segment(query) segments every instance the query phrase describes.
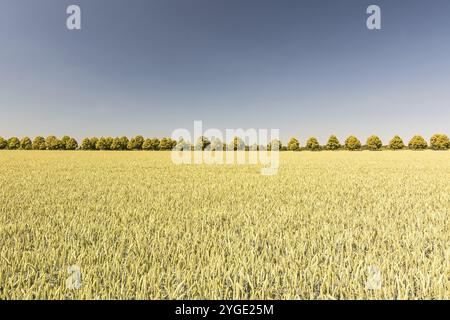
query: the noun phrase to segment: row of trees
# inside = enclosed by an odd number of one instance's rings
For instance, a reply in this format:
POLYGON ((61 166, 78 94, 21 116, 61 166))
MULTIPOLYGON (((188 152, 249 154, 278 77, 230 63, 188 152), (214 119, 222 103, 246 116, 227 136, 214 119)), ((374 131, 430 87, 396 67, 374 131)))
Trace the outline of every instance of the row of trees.
POLYGON ((366 141, 366 145, 363 145, 358 138, 352 135, 345 140, 344 145, 343 146, 335 135, 331 135, 324 146, 320 145, 318 141, 315 137, 312 137, 307 140, 305 148, 301 148, 297 139, 292 137, 287 146, 287 150, 295 151, 303 149, 315 151, 318 150, 337 150, 344 149, 353 151, 356 150, 371 150, 373 151, 386 149, 395 150, 407 149, 416 150, 422 150, 430 148, 434 150, 446 150, 450 148, 450 139, 444 134, 436 134, 431 137, 429 146, 423 137, 419 135, 416 135, 409 140, 408 145, 405 145, 401 137, 396 135, 389 141, 388 145, 384 145, 379 137, 375 135, 371 135, 366 141))
POLYGON ((79 147, 77 140, 66 135, 60 139, 54 136, 49 136, 46 138, 39 136, 32 141, 28 136, 21 139, 14 137, 7 140, 0 137, 0 149, 44 150, 159 150, 250 150, 254 151, 259 150, 288 150, 292 151, 309 150, 315 151, 324 150, 380 150, 385 149, 398 150, 407 148, 414 150, 421 150, 429 148, 436 150, 445 150, 450 148, 450 139, 444 134, 436 134, 431 137, 429 144, 421 135, 414 135, 406 146, 402 139, 397 135, 392 138, 387 146, 384 146, 380 138, 374 135, 370 136, 364 146, 356 136, 349 136, 342 145, 335 135, 330 136, 326 144, 321 146, 316 138, 312 137, 307 140, 305 147, 301 147, 298 139, 292 137, 286 146, 282 145, 281 140, 273 140, 266 146, 254 144, 249 147, 240 137, 235 137, 229 145, 225 144, 218 138, 210 140, 205 137, 200 137, 194 145, 181 139, 178 142, 170 138, 164 138, 160 140, 156 138, 145 139, 140 135, 130 139, 126 137, 117 137, 85 138, 79 147))
POLYGON ((74 150, 78 149, 78 144, 76 140, 65 135, 61 140, 54 136, 50 136, 46 138, 38 136, 32 142, 29 137, 25 137, 20 140, 16 136, 6 140, 0 136, 0 149, 8 149, 13 150, 17 149, 28 150, 74 150))
POLYGON ((164 138, 160 140, 156 138, 152 139, 145 139, 141 136, 137 136, 131 139, 124 137, 118 137, 114 138, 110 137, 92 138, 84 138, 80 146, 76 139, 68 136, 65 136, 59 139, 55 136, 49 136, 46 138, 39 136, 32 141, 28 136, 21 139, 14 137, 6 140, 0 136, 0 149, 7 149, 14 150, 18 149, 27 150, 75 150, 79 149, 84 150, 172 150, 177 143, 177 142, 169 138, 164 138))

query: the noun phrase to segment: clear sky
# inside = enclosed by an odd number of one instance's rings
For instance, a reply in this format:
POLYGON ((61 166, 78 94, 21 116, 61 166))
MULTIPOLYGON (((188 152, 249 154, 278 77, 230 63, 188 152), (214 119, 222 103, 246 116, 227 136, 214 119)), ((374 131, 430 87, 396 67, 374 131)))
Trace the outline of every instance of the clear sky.
POLYGON ((0 136, 71 135, 77 137, 126 135, 169 136, 175 128, 193 129, 193 120, 202 120, 205 128, 279 128, 282 140, 296 135, 303 145, 308 137, 314 135, 323 143, 331 133, 343 140, 348 134, 355 134, 363 141, 371 134, 376 133, 385 141, 398 133, 407 141, 416 132, 429 138, 432 133, 449 133, 450 113, 450 0, 397 0, 393 1, 369 0, 73 0, 0 0, 0 136), (82 11, 82 31, 69 31, 66 27, 66 7, 71 4, 79 4, 82 11), (371 4, 378 4, 382 10, 382 31, 369 31, 366 27, 366 8, 371 4))

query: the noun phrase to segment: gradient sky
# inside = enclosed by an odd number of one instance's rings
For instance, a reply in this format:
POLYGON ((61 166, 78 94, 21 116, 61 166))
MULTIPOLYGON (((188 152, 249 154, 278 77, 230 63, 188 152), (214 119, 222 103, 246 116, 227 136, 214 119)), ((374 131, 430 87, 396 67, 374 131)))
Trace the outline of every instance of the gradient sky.
POLYGON ((126 135, 169 136, 175 128, 193 129, 193 120, 202 120, 205 128, 279 128, 282 140, 296 135, 303 145, 308 136, 315 135, 323 144, 331 133, 343 140, 348 134, 355 134, 363 141, 372 133, 378 134, 385 142, 395 134, 400 134, 406 141, 417 132, 429 138, 432 133, 442 132, 449 134, 450 112, 450 0, 397 0, 393 1, 339 0, 92 0, 79 1, 51 0, 0 0, 0 136, 71 135, 77 137, 126 135), (82 10, 82 31, 69 31, 66 27, 66 7, 71 4, 79 4, 82 10), (382 31, 369 31, 366 27, 366 8, 371 4, 379 4, 382 10, 382 31))

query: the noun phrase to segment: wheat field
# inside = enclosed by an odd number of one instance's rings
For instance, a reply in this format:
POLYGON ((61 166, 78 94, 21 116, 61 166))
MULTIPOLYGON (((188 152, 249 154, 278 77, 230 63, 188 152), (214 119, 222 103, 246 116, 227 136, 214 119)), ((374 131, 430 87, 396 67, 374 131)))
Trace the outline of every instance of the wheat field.
POLYGON ((450 299, 450 152, 415 151, 351 152, 282 152, 278 175, 260 176, 258 165, 173 165, 168 152, 0 151, 0 299, 450 299), (66 286, 71 265, 81 269, 81 285, 78 289, 66 286), (367 286, 375 278, 379 287, 367 286))

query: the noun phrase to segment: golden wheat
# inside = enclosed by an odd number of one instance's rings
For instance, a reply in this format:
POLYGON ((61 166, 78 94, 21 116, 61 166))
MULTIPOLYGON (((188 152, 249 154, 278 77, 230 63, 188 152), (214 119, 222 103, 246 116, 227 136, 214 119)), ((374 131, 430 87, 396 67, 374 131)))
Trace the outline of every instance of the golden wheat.
POLYGON ((450 152, 314 152, 281 153, 280 171, 274 176, 261 176, 257 165, 173 165, 168 152, 100 152, 0 151, 0 299, 220 299, 363 299, 397 299, 450 299, 449 268, 450 228, 450 152), (68 268, 73 265, 81 267, 82 285, 78 290, 67 288, 68 268), (380 288, 368 288, 369 268, 379 270, 380 288))

